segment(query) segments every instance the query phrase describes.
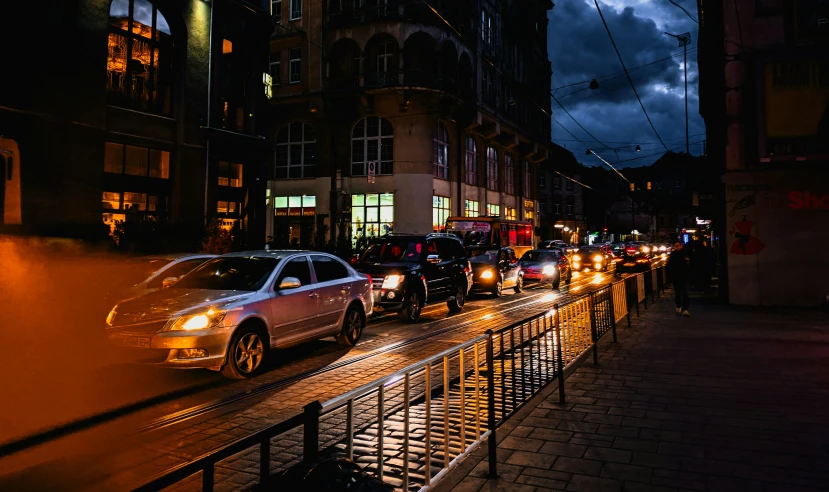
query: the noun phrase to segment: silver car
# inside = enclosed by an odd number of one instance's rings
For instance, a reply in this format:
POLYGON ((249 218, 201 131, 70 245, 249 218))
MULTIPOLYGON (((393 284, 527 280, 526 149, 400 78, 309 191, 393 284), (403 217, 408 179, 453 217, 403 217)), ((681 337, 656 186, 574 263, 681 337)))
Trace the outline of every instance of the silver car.
POLYGON ((213 254, 169 254, 140 257, 129 260, 126 265, 127 276, 135 275, 131 278, 144 278, 130 287, 124 292, 119 292, 119 299, 124 299, 141 296, 169 286, 204 262, 217 256, 213 254))
POLYGON ((250 377, 262 370, 273 348, 289 346, 334 335, 340 344, 350 346, 358 342, 373 307, 371 280, 334 256, 325 253, 302 251, 255 251, 227 254, 206 262, 167 288, 117 304, 107 316, 107 337, 113 343, 129 349, 144 361, 170 367, 219 369, 228 377, 239 379, 250 377))

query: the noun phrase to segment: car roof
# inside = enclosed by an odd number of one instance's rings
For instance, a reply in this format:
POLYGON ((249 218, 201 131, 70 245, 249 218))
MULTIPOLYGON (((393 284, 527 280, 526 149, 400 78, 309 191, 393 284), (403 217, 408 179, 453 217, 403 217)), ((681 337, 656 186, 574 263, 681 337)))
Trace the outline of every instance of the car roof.
POLYGON ((219 255, 204 253, 173 253, 169 254, 148 255, 132 258, 130 260, 139 261, 143 260, 152 261, 158 260, 173 261, 182 259, 199 258, 203 258, 207 259, 215 257, 219 255))
POLYGON ((318 254, 323 254, 331 256, 324 252, 305 250, 251 250, 249 251, 244 251, 228 253, 221 256, 228 257, 266 257, 281 258, 297 254, 307 254, 311 253, 318 254))

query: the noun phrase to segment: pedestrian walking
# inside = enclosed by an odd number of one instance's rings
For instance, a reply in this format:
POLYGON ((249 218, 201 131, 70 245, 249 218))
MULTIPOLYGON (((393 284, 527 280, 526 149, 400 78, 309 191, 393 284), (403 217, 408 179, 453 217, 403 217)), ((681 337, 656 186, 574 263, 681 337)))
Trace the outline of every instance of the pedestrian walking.
POLYGON ((680 242, 675 242, 667 264, 668 281, 672 284, 675 293, 676 309, 677 315, 690 316, 689 309, 689 294, 690 266, 689 268, 690 259, 687 253, 680 242))

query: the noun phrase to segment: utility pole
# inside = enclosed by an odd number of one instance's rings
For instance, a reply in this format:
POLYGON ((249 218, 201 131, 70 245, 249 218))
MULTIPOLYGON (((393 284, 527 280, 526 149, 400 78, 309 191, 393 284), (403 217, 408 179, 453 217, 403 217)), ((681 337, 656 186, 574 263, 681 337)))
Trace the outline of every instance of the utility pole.
POLYGON ((690 154, 689 147, 689 138, 688 115, 688 105, 687 90, 688 86, 687 73, 688 73, 687 66, 687 47, 691 39, 690 33, 674 34, 667 32, 663 33, 677 39, 680 47, 683 47, 684 55, 684 62, 683 66, 684 76, 684 88, 685 110, 685 124, 686 146, 686 154, 690 154))

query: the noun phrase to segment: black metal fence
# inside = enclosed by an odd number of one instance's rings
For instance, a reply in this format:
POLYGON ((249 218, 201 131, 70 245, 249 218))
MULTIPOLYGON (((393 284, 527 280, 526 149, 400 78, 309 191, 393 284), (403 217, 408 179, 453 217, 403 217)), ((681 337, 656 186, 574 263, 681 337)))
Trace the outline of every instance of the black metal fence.
POLYGON ((496 331, 491 331, 326 402, 315 401, 305 406, 304 411, 284 421, 165 472, 135 490, 154 491, 167 488, 212 491, 217 484, 234 473, 256 474, 258 484, 274 484, 274 478, 296 465, 312 463, 326 458, 341 457, 353 460, 370 473, 401 490, 419 490, 437 482, 460 460, 484 442, 488 442, 490 474, 497 474, 495 457, 496 429, 549 383, 558 379, 560 401, 565 402, 564 370, 586 356, 598 365, 598 343, 609 331, 615 343, 617 323, 634 312, 639 316, 639 305, 658 295, 665 286, 664 266, 649 271, 619 280, 496 331), (259 463, 255 473, 224 465, 224 461, 259 463))

